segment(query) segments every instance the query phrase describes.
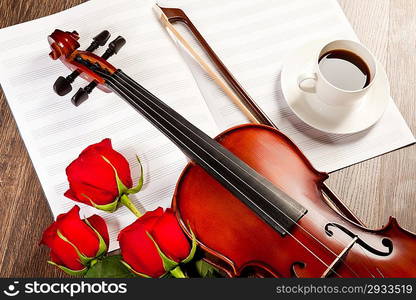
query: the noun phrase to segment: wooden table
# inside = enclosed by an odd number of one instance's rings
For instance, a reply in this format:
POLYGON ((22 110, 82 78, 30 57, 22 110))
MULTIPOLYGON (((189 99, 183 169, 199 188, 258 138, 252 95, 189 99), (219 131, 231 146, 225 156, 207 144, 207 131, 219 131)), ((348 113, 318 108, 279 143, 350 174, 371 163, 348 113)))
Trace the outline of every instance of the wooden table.
MULTIPOLYGON (((63 273, 47 264, 48 250, 38 245, 42 232, 53 220, 39 182, 16 126, 3 93, 1 93, 0 104, 0 189, 1 193, 0 210, 0 277, 65 277, 63 273)), ((382 62, 390 79, 392 96, 412 130, 416 133, 416 73, 416 1, 400 0, 339 0, 347 16, 362 42, 368 46, 382 62)), ((412 146, 390 153, 342 170, 332 174, 328 183, 344 200, 347 205, 369 226, 378 227, 384 224, 390 215, 394 215, 404 227, 416 232, 416 147, 412 146)), ((0 0, 0 28, 5 27, 57 12, 83 2, 82 0, 0 0)))

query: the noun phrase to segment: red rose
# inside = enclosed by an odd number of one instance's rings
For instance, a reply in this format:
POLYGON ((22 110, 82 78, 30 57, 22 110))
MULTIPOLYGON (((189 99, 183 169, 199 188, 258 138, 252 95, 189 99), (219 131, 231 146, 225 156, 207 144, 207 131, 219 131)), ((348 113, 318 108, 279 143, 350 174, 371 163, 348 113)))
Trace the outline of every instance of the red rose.
POLYGON ((191 260, 195 251, 196 243, 193 243, 192 250, 188 240, 181 229, 177 220, 172 210, 168 208, 165 212, 159 206, 156 210, 147 212, 133 223, 122 230, 119 234, 118 238, 120 245, 121 252, 125 265, 136 274, 147 277, 159 277, 170 271, 181 272, 177 265, 181 262, 187 262, 191 260))
POLYGON ((73 161, 66 169, 66 173, 68 178, 70 188, 65 192, 65 196, 73 200, 107 211, 112 212, 116 210, 120 201, 130 209, 139 217, 140 214, 127 197, 128 194, 136 193, 141 189, 143 178, 141 177, 137 187, 132 188, 132 180, 129 165, 126 159, 112 148, 111 140, 107 138, 99 143, 91 145, 81 152, 78 158, 73 161))
POLYGON ((84 220, 80 220, 79 213, 80 207, 74 206, 69 212, 59 215, 56 221, 49 226, 44 232, 41 242, 51 249, 50 254, 51 259, 50 263, 57 266, 71 275, 81 275, 85 273, 96 258, 106 253, 109 245, 109 237, 106 223, 100 216, 94 215, 84 220))

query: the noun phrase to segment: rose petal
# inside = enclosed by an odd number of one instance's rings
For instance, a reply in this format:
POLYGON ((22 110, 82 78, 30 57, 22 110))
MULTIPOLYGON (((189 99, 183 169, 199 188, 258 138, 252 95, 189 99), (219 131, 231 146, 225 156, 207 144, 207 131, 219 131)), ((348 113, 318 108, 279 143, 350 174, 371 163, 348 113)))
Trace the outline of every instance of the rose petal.
POLYGON ((80 270, 84 268, 80 261, 75 249, 68 243, 64 241, 57 236, 52 244, 51 257, 52 261, 58 264, 66 267, 72 270, 80 270))
MULTIPOLYGON (((101 142, 90 146, 82 152, 80 156, 90 157, 91 156, 95 157, 99 157, 103 156, 110 161, 111 165, 115 167, 119 176, 120 180, 122 181, 124 185, 131 189, 132 185, 132 182, 130 168, 128 162, 123 155, 113 149, 111 144, 111 140, 107 138, 101 142)), ((101 161, 98 162, 101 163, 101 161)))
POLYGON ((91 206, 92 205, 90 201, 89 201, 84 197, 83 197, 80 199, 79 200, 73 191, 74 190, 68 189, 64 194, 64 196, 72 200, 89 205, 91 206))
POLYGON ((109 236, 107 226, 104 219, 101 217, 97 215, 93 215, 88 218, 87 219, 91 226, 95 228, 102 237, 104 240, 107 246, 108 249, 109 245, 109 236))
POLYGON ((111 195, 114 200, 119 194, 117 186, 115 174, 113 168, 106 162, 103 159, 99 153, 92 155, 85 155, 81 156, 70 164, 66 169, 67 176, 70 183, 71 187, 79 199, 78 193, 82 193, 81 188, 85 185, 96 190, 102 190, 111 195))
POLYGON ((118 198, 118 194, 116 195, 112 193, 105 190, 96 188, 91 186, 87 184, 72 182, 70 185, 71 192, 74 199, 73 200, 81 202, 91 206, 93 206, 91 202, 92 200, 96 204, 101 205, 105 205, 114 202, 118 198))
POLYGON ((99 143, 91 145, 81 152, 78 158, 71 163, 66 169, 66 171, 72 194, 68 194, 69 198, 78 201, 89 204, 91 204, 83 198, 82 194, 86 194, 97 204, 105 205, 115 201, 119 195, 115 173, 113 167, 115 168, 120 179, 127 188, 132 187, 132 182, 129 164, 125 158, 119 153, 111 148, 111 139, 105 139, 99 143), (105 161, 103 157, 110 162, 105 161))
POLYGON ((47 246, 51 249, 51 260, 57 264, 62 265, 71 269, 72 270, 80 270, 85 267, 80 263, 79 258, 74 248, 68 243, 59 238, 57 234, 58 225, 57 222, 54 222, 45 230, 42 237, 41 244, 45 244, 47 246))
POLYGON ((112 149, 112 144, 111 139, 107 138, 105 138, 100 142, 89 146, 82 151, 80 155, 88 153, 92 151, 99 151, 105 149, 112 149))
POLYGON ((119 235, 118 238, 120 245, 121 253, 124 261, 128 263, 134 270, 152 277, 158 277, 165 273, 163 263, 153 242, 147 235, 145 227, 139 222, 136 221, 132 227, 128 226, 128 230, 122 230, 119 235))
POLYGON ((163 253, 173 260, 179 262, 186 258, 189 254, 191 249, 190 244, 184 233, 180 227, 176 217, 171 209, 167 209, 162 217, 159 218, 157 222, 153 227, 151 234, 159 246, 163 253))
POLYGON ((68 213, 59 215, 57 219, 58 229, 62 234, 66 238, 77 247, 80 252, 88 257, 95 257, 99 247, 99 240, 97 236, 93 230, 86 224, 81 220, 79 216, 79 212, 80 208, 78 206, 74 206, 68 213))
POLYGON ((51 248, 53 241, 57 235, 57 230, 58 226, 56 222, 53 222, 43 233, 42 238, 40 242, 40 244, 43 244, 51 248))

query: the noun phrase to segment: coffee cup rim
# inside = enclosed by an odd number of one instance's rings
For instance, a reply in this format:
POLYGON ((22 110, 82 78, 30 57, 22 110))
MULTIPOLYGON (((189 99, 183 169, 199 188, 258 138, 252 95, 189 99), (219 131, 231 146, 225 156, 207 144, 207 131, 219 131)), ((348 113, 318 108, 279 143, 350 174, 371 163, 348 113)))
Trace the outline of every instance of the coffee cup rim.
MULTIPOLYGON (((359 93, 365 91, 370 88, 373 84, 377 75, 377 65, 375 57, 373 54, 366 46, 359 42, 353 40, 345 39, 334 39, 336 40, 331 40, 322 45, 316 55, 317 56, 315 61, 316 67, 317 65, 317 70, 320 74, 321 78, 325 81, 325 83, 338 90, 345 93, 352 93, 350 94, 359 93), (323 73, 321 71, 319 66, 319 62, 320 54, 323 48, 324 48, 328 45, 335 42, 346 42, 353 43, 359 46, 369 53, 371 58, 374 62, 374 75, 369 84, 365 87, 360 89, 354 90, 347 90, 336 86, 327 80, 323 73)), ((366 63, 368 62, 365 60, 360 56, 364 61, 366 63)), ((350 51, 352 51, 348 49, 344 50, 350 51)), ((342 49, 344 48, 340 48, 338 49, 342 49)))

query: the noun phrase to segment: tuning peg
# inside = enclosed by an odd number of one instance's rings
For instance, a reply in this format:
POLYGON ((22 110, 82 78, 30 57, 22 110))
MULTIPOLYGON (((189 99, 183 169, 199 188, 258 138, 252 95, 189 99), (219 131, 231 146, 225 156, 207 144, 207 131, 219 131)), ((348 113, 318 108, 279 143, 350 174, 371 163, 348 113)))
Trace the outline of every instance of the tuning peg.
MULTIPOLYGON (((89 95, 92 91, 97 85, 97 82, 93 81, 88 85, 84 88, 80 88, 74 95, 71 99, 72 103, 77 106, 84 102, 88 99, 89 95)), ((126 41, 123 37, 119 36, 109 44, 108 48, 102 56, 100 56, 104 59, 109 59, 112 55, 117 54, 120 49, 125 45, 126 41)), ((103 46, 106 43, 110 36, 109 31, 104 31, 98 35, 94 39, 94 41, 86 51, 95 51, 94 47, 98 47, 97 45, 103 46)))
POLYGON ((118 53, 119 50, 125 45, 126 41, 123 37, 119 36, 111 42, 110 43, 107 50, 106 51, 102 56, 102 58, 107 59, 113 55, 118 53))
MULTIPOLYGON (((66 77, 60 76, 55 82, 53 88, 59 96, 64 96, 73 90, 71 85, 74 81, 80 74, 77 70, 76 70, 66 77)), ((91 52, 96 51, 98 47, 103 46, 106 44, 111 35, 108 30, 104 30, 94 37, 92 42, 85 51, 91 52)), ((75 36, 78 36, 78 33, 75 31, 71 33, 75 36)), ((86 100, 81 101, 80 103, 86 100)), ((88 99, 88 94, 87 97, 88 99)))
MULTIPOLYGON (((66 77, 60 76, 56 81, 54 85, 54 89, 57 94, 61 96, 68 94, 72 89, 72 84, 75 79, 80 75, 80 71, 74 70, 70 75, 66 77)), ((81 88, 75 93, 71 99, 72 103, 76 106, 78 106, 82 103, 88 99, 89 95, 92 91, 98 84, 97 82, 93 81, 90 84, 83 88, 81 88)), ((108 48, 105 52, 101 57, 106 60, 115 54, 125 45, 126 41, 123 37, 119 36, 115 39, 109 43, 108 48)), ((111 35, 106 29, 99 34, 93 38, 93 42, 90 45, 85 51, 91 52, 95 51, 99 47, 105 45, 111 35)))
POLYGON ((99 34, 92 39, 97 42, 99 45, 100 46, 104 46, 107 42, 111 35, 108 30, 104 30, 99 34))
MULTIPOLYGON (((73 90, 71 85, 74 81, 80 74, 76 69, 70 75, 66 77, 60 76, 55 82, 53 87, 55 91, 59 96, 63 96, 67 94, 73 90)), ((99 34, 93 38, 93 41, 90 45, 85 51, 91 52, 95 51, 98 47, 103 46, 106 44, 111 35, 106 29, 99 34)), ((78 37, 78 33, 74 30, 72 33, 74 37, 78 37)), ((88 98, 88 93, 86 98, 82 102, 78 102, 81 103, 88 98)), ((76 95, 80 92, 79 90, 76 95)), ((82 95, 80 93, 79 97, 82 95)), ((79 98, 83 99, 84 97, 79 98)))
POLYGON ((80 104, 84 102, 88 99, 89 95, 92 91, 97 85, 98 84, 94 81, 93 81, 84 88, 80 88, 74 95, 71 99, 71 101, 75 106, 79 106, 80 104))
POLYGON ((111 35, 106 29, 99 34, 93 38, 93 42, 90 45, 86 50, 87 51, 91 52, 95 51, 98 47, 103 46, 106 44, 111 35))
POLYGON ((71 85, 77 76, 79 76, 79 72, 76 70, 66 77, 61 76, 57 78, 53 86, 54 91, 60 96, 63 96, 67 94, 72 90, 72 86, 71 85))

